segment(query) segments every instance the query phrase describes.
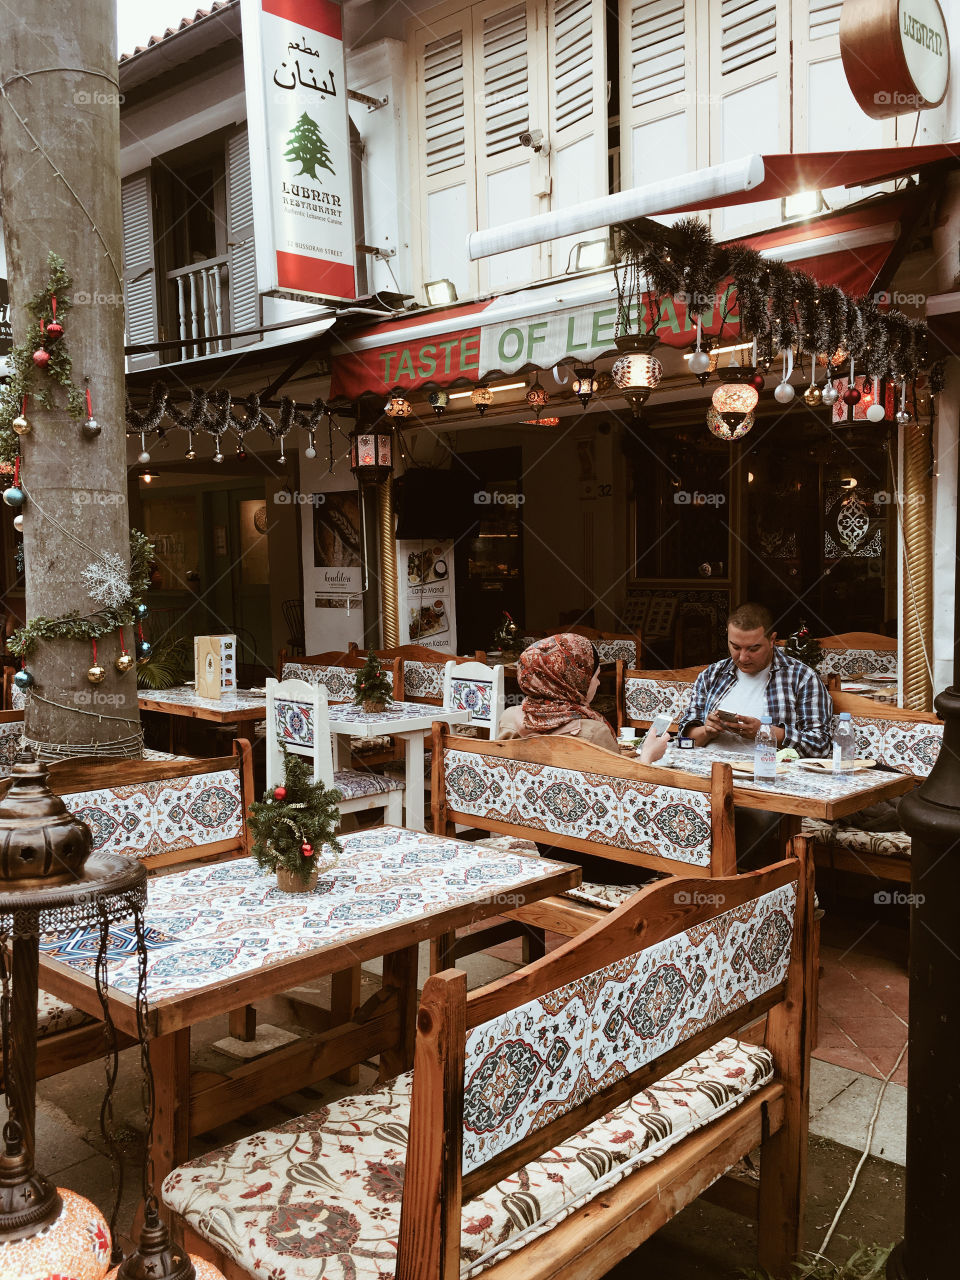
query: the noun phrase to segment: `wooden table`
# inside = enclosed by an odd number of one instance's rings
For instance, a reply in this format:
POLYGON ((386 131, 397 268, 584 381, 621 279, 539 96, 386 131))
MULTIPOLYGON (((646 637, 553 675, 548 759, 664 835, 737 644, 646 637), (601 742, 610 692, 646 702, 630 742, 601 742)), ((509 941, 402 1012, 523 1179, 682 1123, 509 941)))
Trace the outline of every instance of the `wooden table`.
MULTIPOLYGON (((343 836, 344 855, 337 869, 322 876, 317 892, 299 895, 279 893, 273 875, 261 871, 251 859, 213 864, 150 880, 146 913, 148 1021, 157 1102, 153 1152, 157 1186, 169 1171, 188 1157, 189 1138, 380 1053, 380 1075, 386 1079, 412 1066, 417 1000, 418 943, 503 912, 578 885, 581 868, 394 827, 382 827, 343 836), (190 1030, 193 1025, 383 955, 382 987, 361 1009, 333 1007, 325 1029, 212 1079, 209 1074, 190 1080, 190 1030)), ((97 929, 67 931, 41 941, 40 986, 90 1014, 102 1017, 93 974, 97 929)), ((108 957, 109 1005, 116 1027, 136 1039, 137 957, 129 939, 116 929, 116 945, 108 957)))
POLYGON ((174 717, 200 719, 219 724, 240 723, 241 735, 253 739, 253 723, 264 720, 266 715, 266 693, 239 689, 234 693, 225 693, 220 700, 201 697, 189 686, 178 686, 163 690, 138 690, 138 702, 141 710, 164 713, 170 716, 170 751, 174 750, 174 717), (244 734, 243 728, 245 724, 250 726, 244 734))
POLYGON ((329 728, 334 735, 336 768, 349 767, 340 760, 350 752, 340 750, 339 738, 351 737, 372 738, 390 735, 405 741, 405 824, 407 828, 421 831, 425 828, 424 795, 424 740, 435 720, 455 724, 469 723, 470 711, 449 710, 420 703, 390 702, 382 712, 367 712, 352 703, 329 704, 329 728))
MULTIPOLYGON (((916 779, 911 775, 872 769, 838 775, 814 773, 793 764, 768 783, 733 773, 733 797, 736 805, 800 818, 809 817, 834 821, 882 800, 898 796, 915 787, 916 779)), ((732 754, 714 746, 683 750, 672 745, 659 763, 669 768, 708 777, 715 761, 730 763, 732 754)), ((744 758, 752 753, 743 751, 744 758)))

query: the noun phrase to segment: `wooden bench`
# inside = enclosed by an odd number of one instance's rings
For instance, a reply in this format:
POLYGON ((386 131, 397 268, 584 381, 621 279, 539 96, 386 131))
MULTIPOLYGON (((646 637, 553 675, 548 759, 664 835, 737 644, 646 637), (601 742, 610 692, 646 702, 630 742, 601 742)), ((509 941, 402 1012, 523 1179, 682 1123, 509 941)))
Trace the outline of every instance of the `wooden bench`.
MULTIPOLYGON (((492 832, 498 845, 509 840, 517 850, 535 851, 537 841, 659 874, 711 877, 736 874, 731 771, 729 765, 715 763, 710 780, 667 768, 646 766, 570 736, 556 735, 489 742, 456 736, 445 724, 435 723, 433 733, 433 829, 436 834, 450 833, 454 825, 492 832)), ((457 939, 447 936, 432 941, 435 970, 463 955, 518 934, 514 920, 530 927, 574 936, 638 891, 638 884, 612 886, 588 882, 564 895, 504 913, 512 922, 457 939)))
MULTIPOLYGON (((911 711, 878 703, 868 698, 852 694, 833 693, 834 712, 848 711, 852 715, 857 741, 857 756, 876 759, 878 764, 912 775, 919 781, 928 775, 939 754, 944 724, 932 713, 911 711)), ((882 832, 866 831, 842 821, 832 822, 804 818, 801 831, 809 838, 817 864, 844 871, 875 876, 881 879, 910 883, 910 838, 904 830, 882 832)))
MULTIPOLYGON (((365 665, 366 654, 352 652, 338 653, 334 651, 302 657, 294 661, 287 661, 285 650, 280 649, 277 680, 282 681, 293 679, 324 686, 329 703, 353 702, 357 672, 365 665)), ((339 741, 335 744, 334 759, 336 768, 351 768, 351 759, 341 759, 341 756, 357 757, 352 767, 366 768, 402 758, 389 737, 367 738, 348 738, 349 754, 339 741)), ((398 657, 382 664, 395 701, 404 701, 403 659, 398 657)))
POLYGON ((697 899, 700 879, 670 879, 652 886, 551 956, 468 995, 465 973, 450 969, 427 980, 419 1006, 414 1072, 189 1161, 166 1177, 161 1193, 187 1248, 220 1268, 227 1278, 328 1275, 405 1280, 561 1280, 600 1278, 700 1194, 757 1219, 759 1265, 783 1278, 800 1247, 806 1173, 811 1011, 816 1003, 816 973, 812 960, 812 869, 805 858, 792 857, 764 871, 716 881, 697 899), (759 1184, 726 1175, 739 1159, 760 1146, 759 1184), (766 1027, 760 1046, 733 1038, 765 1013, 766 1027))
POLYGON ((660 671, 632 669, 625 663, 618 660, 616 679, 617 728, 632 727, 642 729, 648 729, 657 715, 668 714, 671 718, 671 728, 676 729, 689 702, 697 676, 704 670, 703 666, 660 671))
MULTIPOLYGON (((138 858, 151 871, 176 865, 247 857, 251 849, 246 810, 254 792, 250 742, 237 738, 232 756, 198 760, 146 761, 100 757, 59 761, 49 766, 49 787, 92 831, 94 851, 138 858)), ((45 1078, 96 1058, 104 1052, 104 1026, 50 994, 41 991, 38 1006, 37 1079, 45 1078)), ((122 1046, 133 1042, 118 1035, 122 1046)), ((245 1010, 239 1010, 237 1028, 245 1010)), ((249 1014, 241 1025, 249 1027, 249 1014)), ((9 778, 0 783, 5 791, 9 778)))

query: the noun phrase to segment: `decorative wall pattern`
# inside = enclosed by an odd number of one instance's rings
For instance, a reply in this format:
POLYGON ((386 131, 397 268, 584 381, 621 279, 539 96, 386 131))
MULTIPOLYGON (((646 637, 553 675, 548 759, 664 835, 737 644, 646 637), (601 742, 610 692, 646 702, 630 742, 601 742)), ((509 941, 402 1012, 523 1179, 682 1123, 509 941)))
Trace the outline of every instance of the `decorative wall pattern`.
POLYGON ((566 835, 700 866, 709 866, 712 843, 710 796, 704 793, 545 765, 450 750, 444 751, 446 803, 458 813, 512 823, 557 835, 566 835))
POLYGON ((198 774, 69 794, 62 797, 69 810, 91 827, 94 851, 142 858, 164 852, 239 838, 242 832, 243 809, 239 771, 231 769, 212 773, 198 774))
POLYGON ((656 944, 478 1026, 467 1037, 464 1082, 464 1140, 462 1166, 465 1173, 480 1166, 615 1081, 621 1079, 719 1020, 724 1014, 764 994, 785 980, 789 964, 796 909, 796 884, 789 884, 701 925, 656 944))

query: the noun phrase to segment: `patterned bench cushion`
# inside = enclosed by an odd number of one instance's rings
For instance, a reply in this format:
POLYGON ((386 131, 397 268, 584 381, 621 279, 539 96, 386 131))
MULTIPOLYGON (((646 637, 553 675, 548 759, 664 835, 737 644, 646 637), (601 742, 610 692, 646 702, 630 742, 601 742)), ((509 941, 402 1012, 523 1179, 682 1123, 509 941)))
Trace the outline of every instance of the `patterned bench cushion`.
POLYGON ((415 660, 406 660, 403 669, 405 699, 416 698, 433 698, 442 699, 445 663, 426 663, 415 660))
POLYGON ((600 907, 606 910, 612 910, 621 906, 644 887, 636 884, 610 885, 598 882, 582 881, 578 887, 566 891, 562 896, 593 906, 600 907))
POLYGON ((881 716, 869 717, 854 716, 852 720, 856 734, 858 755, 875 759, 885 766, 919 777, 926 777, 937 760, 942 743, 943 725, 887 719, 881 716))
MULTIPOLYGON (((163 1183, 163 1201, 258 1280, 383 1280, 394 1275, 404 1173, 412 1075, 408 1074, 370 1093, 347 1098, 189 1162, 172 1172, 163 1183)), ((726 1038, 463 1207, 461 1243, 461 1277, 471 1277, 544 1232, 642 1165, 648 1164, 687 1135, 734 1108, 772 1077, 772 1059, 767 1050, 726 1038)))
MULTIPOLYGON (((321 684, 325 688, 330 702, 341 702, 352 701, 354 697, 355 683, 359 668, 304 664, 290 662, 283 664, 281 681, 298 679, 310 684, 321 684)), ((392 688, 393 680, 392 671, 386 670, 384 673, 392 688)))
POLYGON ((506 850, 510 852, 529 854, 536 856, 539 852, 535 842, 525 838, 506 835, 498 835, 482 838, 474 842, 479 846, 506 850))
POLYGON ((601 662, 608 662, 623 661, 629 667, 635 667, 638 661, 637 646, 635 641, 625 640, 610 641, 606 640, 596 640, 595 645, 601 662))
POLYGON ((824 648, 817 669, 821 678, 834 674, 844 677, 881 674, 897 674, 898 654, 896 650, 889 651, 873 649, 842 649, 824 648))
POLYGON ((710 865, 712 838, 710 794, 588 772, 448 749, 445 753, 446 804, 457 814, 502 821, 543 831, 548 844, 550 834, 563 834, 614 847, 703 866, 710 865))
POLYGON ((95 1021, 92 1017, 70 1005, 65 1003, 46 991, 40 990, 38 994, 38 1006, 37 1029, 38 1038, 42 1039, 95 1021))
POLYGON ((902 858, 909 858, 911 850, 911 837, 904 831, 889 831, 881 832, 867 831, 837 822, 804 818, 802 824, 802 834, 825 844, 832 844, 854 852, 902 858))
POLYGON ((334 771, 333 786, 341 791, 344 800, 356 799, 372 795, 383 794, 403 789, 404 783, 402 779, 370 772, 351 770, 334 771))
POLYGON ((693 683, 667 680, 628 678, 624 682, 624 698, 627 720, 651 721, 659 714, 668 714, 673 722, 680 722, 692 694, 693 683))
POLYGON ((145 857, 179 849, 240 838, 243 827, 243 810, 239 772, 229 770, 135 783, 66 795, 62 797, 68 809, 91 827, 94 851, 128 856, 145 857))

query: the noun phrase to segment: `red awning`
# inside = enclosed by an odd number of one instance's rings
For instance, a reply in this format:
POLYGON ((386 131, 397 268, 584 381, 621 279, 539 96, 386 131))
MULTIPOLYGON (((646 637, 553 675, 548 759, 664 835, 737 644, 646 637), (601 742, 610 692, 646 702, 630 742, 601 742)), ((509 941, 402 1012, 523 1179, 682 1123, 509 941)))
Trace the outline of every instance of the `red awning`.
POLYGON ((664 209, 663 213, 691 212, 782 198, 795 193, 840 187, 867 186, 917 171, 925 166, 948 160, 960 160, 960 140, 949 143, 914 147, 892 147, 860 150, 762 155, 765 175, 761 183, 750 190, 719 196, 707 203, 690 204, 664 209))

